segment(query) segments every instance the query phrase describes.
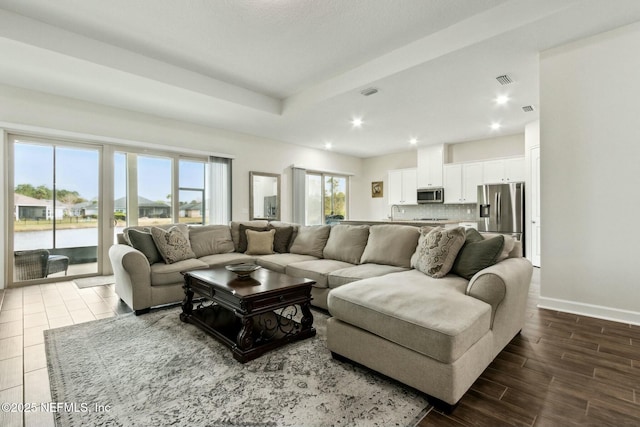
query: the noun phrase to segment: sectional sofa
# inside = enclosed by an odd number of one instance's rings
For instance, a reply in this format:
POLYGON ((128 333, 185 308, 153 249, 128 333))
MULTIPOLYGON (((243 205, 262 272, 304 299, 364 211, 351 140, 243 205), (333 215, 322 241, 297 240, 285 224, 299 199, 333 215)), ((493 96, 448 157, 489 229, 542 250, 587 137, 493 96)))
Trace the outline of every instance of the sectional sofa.
MULTIPOLYGON (((181 301, 183 296, 181 271, 219 266, 241 262, 255 262, 265 268, 295 276, 309 278, 316 282, 312 289, 313 305, 328 310, 331 315, 327 325, 327 345, 335 357, 354 361, 422 391, 449 405, 455 404, 496 356, 522 328, 532 269, 531 263, 522 257, 519 243, 508 239, 499 248, 491 265, 478 271, 461 266, 459 274, 427 275, 417 269, 420 247, 424 248, 429 229, 402 225, 343 225, 304 227, 280 222, 247 221, 221 225, 190 227, 187 234, 192 256, 172 263, 156 262, 158 256, 138 241, 149 231, 137 226, 124 231, 122 238, 137 241, 138 250, 125 242, 112 246, 109 253, 116 279, 116 294, 139 314, 154 306, 181 301), (267 251, 258 241, 268 234, 271 243, 267 251)), ((469 250, 480 248, 469 244, 469 250)), ((483 235, 480 240, 494 237, 483 235)), ((466 245, 459 252, 467 251, 466 245)))

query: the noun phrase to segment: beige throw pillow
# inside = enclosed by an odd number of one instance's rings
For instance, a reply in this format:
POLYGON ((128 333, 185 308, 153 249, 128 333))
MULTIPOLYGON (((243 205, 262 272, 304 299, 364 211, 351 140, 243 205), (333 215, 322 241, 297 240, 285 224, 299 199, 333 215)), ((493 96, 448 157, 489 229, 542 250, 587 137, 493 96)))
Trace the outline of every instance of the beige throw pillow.
POLYGON ((167 230, 157 227, 151 227, 151 233, 158 250, 167 264, 171 264, 179 261, 196 257, 190 246, 189 236, 189 231, 187 225, 176 225, 167 230))
POLYGON ((434 278, 440 278, 445 276, 451 269, 458 253, 464 244, 465 240, 465 231, 463 227, 459 227, 452 229, 444 229, 440 226, 430 231, 422 230, 418 246, 418 256, 414 268, 434 278))
POLYGON ((272 229, 268 231, 255 231, 248 229, 246 230, 247 244, 247 250, 245 253, 249 255, 265 255, 274 253, 273 248, 274 239, 276 231, 272 229))

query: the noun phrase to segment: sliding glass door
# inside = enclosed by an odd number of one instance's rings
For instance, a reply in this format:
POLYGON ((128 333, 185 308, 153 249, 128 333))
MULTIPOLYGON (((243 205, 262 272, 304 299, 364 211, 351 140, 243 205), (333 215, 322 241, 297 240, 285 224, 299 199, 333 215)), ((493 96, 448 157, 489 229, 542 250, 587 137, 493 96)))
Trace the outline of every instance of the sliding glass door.
POLYGON ((10 245, 13 251, 13 282, 19 282, 65 276, 73 276, 98 273, 100 269, 98 252, 101 226, 100 205, 101 147, 28 137, 12 137, 13 163, 13 173, 10 179, 12 183, 10 197, 13 220, 10 226, 10 245))
POLYGON ((6 280, 11 285, 33 284, 109 273, 108 248, 117 242, 117 236, 127 226, 152 226, 179 222, 194 225, 229 222, 230 213, 230 176, 231 164, 229 159, 204 156, 186 156, 171 152, 25 136, 9 135, 8 211, 7 246, 10 259, 6 280))

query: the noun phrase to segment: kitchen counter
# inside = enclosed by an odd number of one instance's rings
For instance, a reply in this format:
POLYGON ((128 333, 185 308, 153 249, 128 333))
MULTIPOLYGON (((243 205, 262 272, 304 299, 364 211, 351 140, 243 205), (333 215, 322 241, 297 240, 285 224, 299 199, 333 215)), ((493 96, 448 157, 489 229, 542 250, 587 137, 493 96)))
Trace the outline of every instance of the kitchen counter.
POLYGON ((466 223, 475 222, 477 221, 461 220, 450 219, 442 220, 423 220, 415 219, 413 220, 345 220, 341 221, 342 224, 361 225, 391 224, 409 225, 418 227, 423 226, 449 226, 456 225, 460 223, 466 223))

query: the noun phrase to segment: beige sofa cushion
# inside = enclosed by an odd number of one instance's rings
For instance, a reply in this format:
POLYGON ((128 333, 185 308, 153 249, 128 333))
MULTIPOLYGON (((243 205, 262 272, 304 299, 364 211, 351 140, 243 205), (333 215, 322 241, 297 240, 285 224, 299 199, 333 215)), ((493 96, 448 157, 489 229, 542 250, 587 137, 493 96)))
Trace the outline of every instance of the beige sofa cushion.
POLYGON ((156 263, 151 266, 151 286, 158 286, 169 285, 183 282, 184 280, 181 272, 196 269, 207 268, 207 264, 201 260, 195 258, 180 261, 170 264, 156 263))
POLYGON ((319 259, 317 260, 303 261, 290 264, 285 269, 286 274, 292 276, 302 278, 309 278, 317 283, 312 286, 319 288, 328 288, 328 275, 333 271, 353 266, 354 265, 345 262, 325 259, 319 259))
POLYGON ((305 226, 299 227, 295 240, 291 246, 289 251, 292 253, 304 255, 311 255, 319 258, 323 258, 323 251, 329 236, 331 229, 330 225, 321 225, 319 226, 305 226))
POLYGON ((365 225, 344 225, 341 224, 331 227, 330 235, 323 251, 323 257, 329 259, 347 262, 353 264, 359 264, 366 245, 368 240, 369 232, 369 226, 365 225))
POLYGON ((316 260, 317 258, 310 255, 306 255, 286 253, 267 255, 257 257, 257 264, 267 269, 281 273, 285 273, 286 266, 293 263, 304 261, 316 260))
POLYGON ((210 255, 199 258, 199 260, 205 263, 209 268, 220 267, 231 264, 251 262, 255 261, 256 257, 248 255, 242 253, 230 252, 232 253, 218 254, 210 255))
POLYGON ((444 363, 451 363, 456 360, 489 331, 491 320, 491 305, 465 294, 468 281, 452 274, 442 279, 434 279, 416 270, 411 270, 383 276, 366 279, 335 288, 329 293, 328 300, 329 311, 335 318, 370 332, 402 346, 444 363))
POLYGON ((418 228, 411 226, 385 224, 371 226, 369 230, 369 236, 367 244, 361 259, 361 263, 371 263, 389 265, 408 268, 411 268, 411 258, 415 251, 420 233, 418 228))
POLYGON ((407 270, 407 268, 377 264, 368 263, 337 270, 329 274, 328 279, 328 288, 334 288, 340 286, 359 280, 367 278, 380 276, 388 274, 407 270))
POLYGON ((235 249, 231 236, 230 227, 226 225, 207 225, 205 226, 193 226, 189 227, 189 238, 193 252, 198 258, 203 256, 216 254, 233 252, 235 249))

